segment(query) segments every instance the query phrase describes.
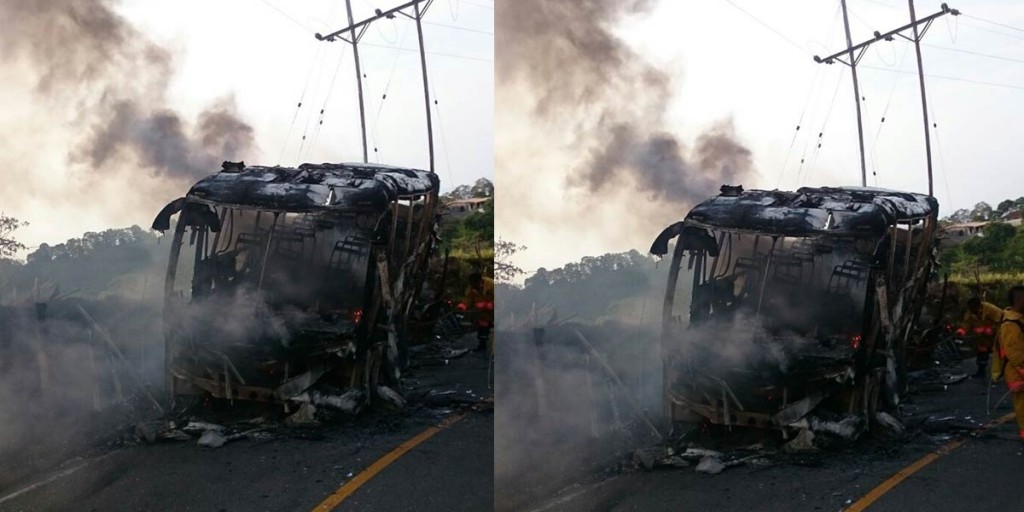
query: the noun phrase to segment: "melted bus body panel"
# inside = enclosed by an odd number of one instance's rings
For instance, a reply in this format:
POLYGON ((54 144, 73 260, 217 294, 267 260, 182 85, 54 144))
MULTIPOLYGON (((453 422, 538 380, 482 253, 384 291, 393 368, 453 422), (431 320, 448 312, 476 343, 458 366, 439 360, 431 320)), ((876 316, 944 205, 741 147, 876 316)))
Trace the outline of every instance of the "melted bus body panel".
POLYGON ((295 399, 316 385, 327 383, 332 391, 352 392, 361 404, 370 401, 381 386, 398 385, 406 347, 409 315, 425 280, 428 261, 437 239, 438 180, 435 174, 424 171, 369 164, 304 164, 296 168, 247 166, 226 162, 222 171, 197 182, 183 198, 170 202, 157 217, 152 228, 163 231, 171 228, 171 218, 176 214, 166 280, 164 322, 168 387, 171 395, 207 395, 219 398, 279 402, 295 399))
POLYGON ((938 204, 932 196, 868 188, 802 188, 796 191, 743 191, 741 187, 722 187, 722 193, 694 207, 683 220, 664 229, 650 250, 660 256, 670 253, 669 241, 675 239, 663 312, 664 415, 670 421, 707 421, 718 424, 778 429, 797 425, 818 408, 854 419, 858 429, 865 429, 880 408, 897 406, 905 386, 906 354, 934 266, 938 204))

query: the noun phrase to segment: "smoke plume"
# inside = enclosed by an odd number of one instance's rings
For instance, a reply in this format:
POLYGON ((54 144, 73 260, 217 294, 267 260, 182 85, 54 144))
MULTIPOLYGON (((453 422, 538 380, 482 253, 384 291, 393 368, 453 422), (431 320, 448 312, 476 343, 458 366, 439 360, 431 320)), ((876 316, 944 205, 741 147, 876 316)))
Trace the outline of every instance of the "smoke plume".
POLYGON ((0 162, 9 181, 18 187, 6 187, 4 198, 8 213, 29 222, 32 228, 22 234, 27 245, 71 237, 85 230, 118 225, 146 224, 163 203, 181 195, 188 183, 218 170, 222 160, 240 160, 256 151, 253 128, 239 114, 233 96, 222 97, 187 113, 179 110, 169 94, 178 76, 179 60, 174 50, 161 44, 116 11, 117 0, 0 0, 0 66, 0 105, 6 113, 0 129, 0 162), (53 218, 76 219, 76 222, 54 223, 53 218))
POLYGON ((496 42, 501 55, 496 64, 498 83, 529 88, 537 99, 532 113, 538 123, 571 118, 573 143, 579 157, 567 179, 569 185, 595 195, 627 182, 654 198, 688 206, 716 192, 722 183, 736 184, 752 174, 751 152, 735 139, 731 122, 723 121, 698 137, 691 148, 667 130, 665 113, 677 85, 672 76, 651 64, 619 38, 612 30, 627 16, 644 13, 653 5, 651 1, 576 0, 560 2, 531 0, 498 2, 496 42))

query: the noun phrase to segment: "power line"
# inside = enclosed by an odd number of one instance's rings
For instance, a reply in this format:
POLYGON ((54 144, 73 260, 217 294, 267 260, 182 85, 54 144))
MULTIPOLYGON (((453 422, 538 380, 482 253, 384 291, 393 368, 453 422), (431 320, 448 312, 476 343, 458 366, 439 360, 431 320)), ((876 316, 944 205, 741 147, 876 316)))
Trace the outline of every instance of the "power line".
POLYGON ((377 140, 378 126, 381 112, 397 67, 397 64, 405 41, 410 29, 410 25, 406 24, 405 30, 402 34, 398 45, 395 49, 395 54, 391 69, 388 76, 374 120, 371 133, 374 143, 374 153, 379 164, 380 160, 379 145, 377 140))
POLYGON ((268 0, 261 0, 262 3, 278 13, 299 27, 305 32, 312 33, 314 30, 296 19, 279 8, 270 3, 268 0))
MULTIPOLYGON (((319 113, 318 121, 315 126, 311 142, 306 158, 312 157, 312 152, 321 129, 327 104, 334 89, 334 85, 342 62, 346 53, 347 47, 343 46, 339 55, 337 63, 329 85, 325 95, 323 103, 319 113)), ((299 161, 303 160, 302 153, 306 141, 306 137, 309 127, 309 122, 312 118, 313 114, 312 111, 310 116, 307 120, 307 124, 300 145, 298 156, 299 161)))
POLYGON ((922 43, 922 46, 948 51, 967 54, 994 59, 1018 63, 1024 63, 1024 59, 1018 59, 990 54, 969 50, 922 43))
MULTIPOLYGON (((433 51, 425 51, 426 54, 469 60, 485 62, 494 62, 493 59, 489 59, 485 58, 452 54, 433 51)), ((385 45, 362 42, 360 42, 360 46, 368 46, 410 52, 419 52, 419 49, 414 49, 385 45)))
POLYGON ((319 68, 319 62, 324 46, 317 44, 317 50, 309 70, 295 111, 280 153, 278 161, 278 166, 282 162, 284 154, 286 148, 298 116, 303 104, 308 87, 312 79, 314 70, 319 68))
MULTIPOLYGON (((983 81, 957 77, 929 74, 925 74, 926 77, 944 80, 958 81, 963 82, 996 87, 1024 90, 1024 86, 1020 86, 1009 84, 983 81)), ((868 65, 861 65, 861 67, 877 70, 896 73, 907 74, 916 74, 916 73, 905 71, 868 65)))
POLYGON ((729 4, 767 29, 774 33, 794 47, 798 49, 803 53, 810 55, 809 51, 798 43, 793 40, 780 31, 771 26, 735 3, 731 0, 724 0, 729 4))
POLYGON ((454 25, 435 22, 423 21, 424 24, 458 30, 489 35, 494 35, 494 31, 488 31, 466 27, 454 25))
POLYGON ((811 171, 812 171, 823 143, 823 133, 831 116, 841 84, 841 80, 838 80, 834 92, 833 97, 818 135, 817 143, 812 158, 811 166, 804 178, 805 179, 809 176, 811 171))
POLYGON ((902 10, 902 7, 876 0, 864 0, 864 1, 878 5, 879 5, 892 9, 898 9, 902 10))
MULTIPOLYGON (((946 165, 944 158, 944 153, 936 121, 932 125, 935 135, 937 144, 936 144, 939 155, 940 164, 942 168, 943 179, 947 193, 947 199, 949 199, 949 203, 952 204, 953 200, 948 181, 948 168, 946 165)), ((932 113, 932 118, 937 120, 933 108, 932 113)))
POLYGON ((465 3, 465 4, 485 9, 493 10, 495 6, 491 5, 486 5, 466 0, 461 0, 461 3, 465 3))
MULTIPOLYGON (((890 107, 893 96, 899 81, 899 75, 897 74, 893 81, 893 83, 876 132, 876 135, 872 143, 871 157, 872 167, 872 173, 877 185, 878 176, 876 156, 878 139, 885 122, 888 111, 890 107)), ((905 59, 910 46, 907 45, 899 59, 897 69, 902 70, 905 59)))
MULTIPOLYGON (((789 160, 803 124, 803 121, 812 97, 817 90, 818 79, 821 75, 822 66, 818 66, 806 95, 802 110, 792 138, 790 147, 787 151, 786 157, 777 184, 777 188, 781 187, 789 160)), ((840 10, 837 6, 832 22, 826 37, 826 40, 830 39, 833 33, 838 20, 840 10)), ((805 145, 804 152, 801 156, 801 165, 803 162, 803 157, 806 152, 806 143, 805 145)), ((798 167, 798 174, 800 170, 798 167)))
POLYGON ((1019 35, 1011 33, 1004 32, 999 30, 995 30, 973 23, 969 21, 959 21, 964 25, 971 28, 982 31, 1018 40, 1024 40, 1024 36, 1019 35))
POLYGON ((1011 29, 1020 32, 1024 33, 1024 29, 1009 25, 997 22, 974 16, 968 14, 964 14, 964 16, 969 18, 988 23, 998 26, 1011 29))
POLYGON ((452 174, 450 158, 448 153, 439 104, 435 81, 431 81, 431 87, 433 90, 433 102, 437 120, 438 130, 440 135, 441 145, 445 158, 445 165, 448 172, 449 181, 454 182, 454 179, 452 174))
MULTIPOLYGON (((846 68, 844 67, 840 71, 831 101, 821 128, 818 135, 815 150, 812 159, 811 166, 815 165, 818 153, 821 147, 824 130, 830 118, 843 78, 845 74, 846 68)), ((802 183, 801 176, 805 159, 808 142, 805 146, 796 178, 796 184, 798 187, 802 183)), ((809 167, 807 172, 802 179, 806 179, 809 175, 811 170, 809 167)))

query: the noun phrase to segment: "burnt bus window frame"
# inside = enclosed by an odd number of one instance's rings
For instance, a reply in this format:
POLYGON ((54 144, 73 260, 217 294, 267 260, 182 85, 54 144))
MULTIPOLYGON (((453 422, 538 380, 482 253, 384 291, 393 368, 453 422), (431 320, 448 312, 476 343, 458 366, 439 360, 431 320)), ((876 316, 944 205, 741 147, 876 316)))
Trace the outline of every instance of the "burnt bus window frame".
MULTIPOLYGON (((215 257, 239 251, 241 235, 248 232, 233 232, 238 226, 236 219, 248 214, 254 215, 253 227, 260 240, 257 260, 259 265, 255 291, 263 292, 268 265, 273 266, 271 250, 279 240, 285 227, 280 221, 283 216, 303 216, 312 219, 313 223, 332 223, 337 226, 350 219, 354 224, 350 232, 361 230, 365 236, 353 242, 365 242, 360 259, 365 258, 364 275, 371 272, 373 263, 371 256, 372 236, 374 230, 358 225, 357 215, 372 215, 365 212, 343 212, 335 211, 313 212, 293 212, 263 209, 245 206, 192 202, 220 211, 218 215, 220 230, 214 226, 189 224, 185 218, 179 214, 172 243, 179 248, 168 259, 168 284, 171 289, 183 282, 179 277, 182 257, 181 250, 185 245, 184 234, 192 227, 188 244, 193 254, 191 283, 187 303, 210 295, 209 283, 200 283, 201 276, 196 270, 212 261, 215 257), (264 216, 270 216, 269 230, 263 227, 264 216), (212 244, 209 240, 211 230, 214 234, 212 244), (175 267, 175 271, 171 273, 171 267, 175 267), (227 235, 222 234, 226 228, 227 235)), ((317 233, 338 233, 337 227, 320 229, 314 226, 311 230, 312 246, 308 250, 303 246, 303 258, 308 251, 313 267, 327 265, 326 271, 330 273, 335 250, 318 255, 317 250, 324 251, 326 244, 318 246, 317 233)), ((169 299, 177 301, 179 293, 170 293, 169 299)), ((365 308, 365 302, 354 306, 365 308)), ((293 219, 293 224, 287 227, 295 228, 293 219)))
POLYGON ((683 258, 687 260, 685 271, 691 273, 688 290, 681 279, 676 278, 670 319, 663 324, 671 329, 683 328, 683 314, 687 313, 688 325, 696 325, 715 316, 714 306, 717 300, 718 282, 728 282, 728 276, 736 274, 743 258, 764 260, 764 266, 755 273, 760 282, 756 283, 753 292, 758 297, 752 311, 759 317, 763 312, 765 293, 778 280, 779 266, 788 264, 778 252, 785 250, 792 252, 801 242, 821 252, 809 254, 816 260, 811 260, 811 271, 806 273, 801 269, 799 281, 821 290, 832 289, 837 260, 817 262, 817 258, 830 258, 845 248, 845 256, 852 256, 840 262, 845 266, 853 262, 862 267, 863 277, 852 280, 855 284, 843 287, 853 293, 858 314, 867 308, 870 259, 862 250, 849 249, 860 243, 862 247, 875 246, 878 237, 868 236, 857 237, 846 234, 834 236, 819 235, 802 237, 741 230, 698 227, 716 242, 718 256, 713 256, 706 246, 701 245, 696 249, 685 249, 685 242, 677 242, 678 259, 674 253, 668 274, 677 276, 683 272, 683 258), (700 315, 697 294, 700 289, 710 290, 710 313, 700 315), (680 304, 685 300, 689 306, 684 309, 680 304), (769 248, 767 254, 760 252, 763 247, 769 248), (744 240, 752 242, 744 247, 744 240), (825 273, 831 269, 831 275, 825 273))

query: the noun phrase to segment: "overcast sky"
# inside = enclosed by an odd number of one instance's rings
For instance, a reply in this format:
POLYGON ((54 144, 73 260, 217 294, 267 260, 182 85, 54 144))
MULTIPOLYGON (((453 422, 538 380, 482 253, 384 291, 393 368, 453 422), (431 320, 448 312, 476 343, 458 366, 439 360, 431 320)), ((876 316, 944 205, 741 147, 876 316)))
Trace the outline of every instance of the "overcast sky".
MULTIPOLYGON (((303 162, 362 160, 353 64, 348 43, 315 41, 314 32, 327 33, 347 25, 343 0, 309 0, 297 3, 280 0, 163 1, 139 0, 95 1, 111 8, 150 41, 173 54, 172 71, 162 100, 190 126, 202 110, 219 100, 233 101, 238 117, 253 126, 253 147, 243 155, 247 164, 294 165, 303 162), (319 110, 324 109, 324 122, 318 131, 319 110)), ((32 224, 16 233, 27 245, 62 241, 87 231, 138 224, 147 227, 164 203, 186 192, 188 183, 166 180, 121 158, 114 169, 94 169, 82 162, 68 163, 68 157, 88 127, 82 122, 81 97, 68 95, 66 85, 48 93, 39 91, 40 72, 17 52, 0 49, 5 71, 0 79, 0 108, 6 113, 0 121, 0 162, 4 163, 0 210, 32 224)), ((433 107, 436 168, 444 191, 482 177, 493 178, 493 3, 489 0, 440 0, 433 3, 425 17, 424 30, 433 107)), ((420 168, 428 166, 423 96, 415 24, 403 17, 374 23, 364 34, 361 47, 371 161, 420 168)), ((370 16, 375 8, 387 9, 400 3, 396 0, 352 0, 356 21, 370 16)), ((3 0, 4 27, 20 24, 17 4, 3 0)), ((44 28, 34 34, 40 38, 56 38, 44 28)), ((53 27, 67 22, 54 19, 53 27)))
MULTIPOLYGON (((811 56, 829 54, 846 46, 838 1, 794 0, 767 3, 752 0, 664 1, 645 11, 624 16, 611 30, 642 58, 673 76, 672 96, 663 98, 665 128, 687 144, 716 123, 731 119, 737 141, 750 149, 756 174, 743 181, 745 188, 791 189, 808 185, 860 185, 860 174, 852 84, 847 66, 816 64, 811 56)), ((1024 176, 1017 152, 1024 110, 1024 5, 1014 0, 971 0, 949 3, 965 15, 938 19, 924 38, 923 57, 932 128, 935 191, 944 215, 980 201, 996 202, 1024 195, 1024 176)), ((635 249, 645 251, 662 228, 686 215, 686 207, 667 206, 629 187, 602 193, 598 202, 586 192, 565 186, 567 174, 584 158, 572 140, 555 136, 567 127, 549 119, 540 123, 532 113, 538 95, 521 84, 502 84, 499 77, 497 124, 498 209, 497 228, 499 235, 529 247, 516 260, 523 268, 556 267, 584 256, 635 249), (529 176, 531 186, 519 186, 529 176)), ((859 66, 870 186, 927 192, 921 107, 913 46, 900 39, 871 46, 859 66)), ((909 22, 907 2, 898 0, 848 0, 854 43, 909 22)), ((916 1, 918 18, 940 11, 940 1, 916 1)), ((638 99, 621 97, 624 105, 638 99)), ((498 59, 505 55, 499 41, 498 59)))

